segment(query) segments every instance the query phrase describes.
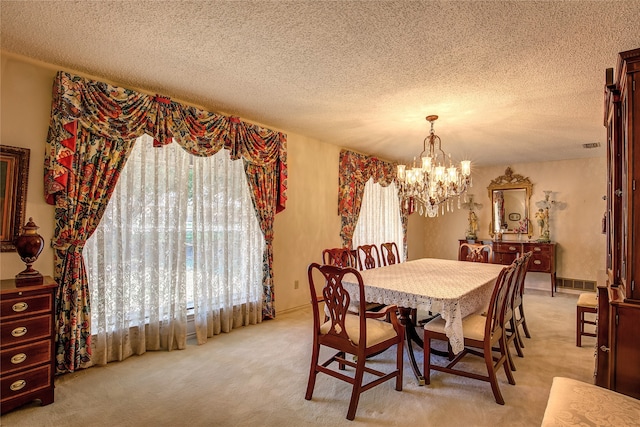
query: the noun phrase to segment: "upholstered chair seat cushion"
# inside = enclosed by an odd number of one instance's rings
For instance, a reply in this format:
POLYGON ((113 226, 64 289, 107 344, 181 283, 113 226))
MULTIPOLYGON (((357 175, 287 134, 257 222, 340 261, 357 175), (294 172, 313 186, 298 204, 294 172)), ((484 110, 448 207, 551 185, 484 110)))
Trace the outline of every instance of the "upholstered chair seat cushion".
MULTIPOLYGON (((391 323, 375 319, 366 319, 366 328, 367 334, 366 338, 367 342, 365 346, 370 347, 384 341, 391 339, 397 335, 396 331, 391 323)), ((360 319, 358 315, 352 314, 348 314, 345 318, 345 325, 349 338, 355 345, 359 345, 360 333, 360 319)), ((327 334, 331 327, 331 322, 330 320, 321 325, 320 330, 322 334, 327 334)))
MULTIPOLYGON (((463 319, 463 333, 465 338, 480 341, 484 340, 484 335, 486 320, 486 315, 484 316, 478 313, 467 316, 463 319)), ((445 334, 445 321, 440 317, 438 317, 425 324, 424 329, 434 332, 445 334)), ((497 339, 501 334, 502 329, 499 329, 498 334, 492 337, 492 341, 497 339)))
POLYGON ((593 308, 597 307, 597 298, 595 293, 590 292, 588 293, 581 293, 578 300, 577 305, 578 306, 584 307, 593 308))

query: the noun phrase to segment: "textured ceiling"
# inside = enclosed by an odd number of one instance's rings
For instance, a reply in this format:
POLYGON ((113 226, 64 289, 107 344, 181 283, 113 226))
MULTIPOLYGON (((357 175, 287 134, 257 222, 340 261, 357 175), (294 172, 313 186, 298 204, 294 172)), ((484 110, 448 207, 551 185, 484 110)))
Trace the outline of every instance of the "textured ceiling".
POLYGON ((164 95, 290 133, 295 133, 391 160, 408 160, 419 153, 429 128, 424 116, 437 113, 436 132, 443 140, 443 148, 457 159, 470 158, 476 166, 604 156, 603 91, 605 68, 615 67, 618 52, 640 47, 640 1, 414 1, 0 1, 1 50, 49 62, 63 68, 107 79, 122 85, 164 95), (601 142, 602 148, 586 151, 581 144, 601 142))

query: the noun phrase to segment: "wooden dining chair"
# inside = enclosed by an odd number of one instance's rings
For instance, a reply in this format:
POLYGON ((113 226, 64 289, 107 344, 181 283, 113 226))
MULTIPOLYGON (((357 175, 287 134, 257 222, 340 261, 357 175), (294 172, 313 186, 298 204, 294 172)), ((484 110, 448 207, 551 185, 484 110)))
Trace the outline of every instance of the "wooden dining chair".
POLYGON ((395 242, 388 242, 380 244, 381 256, 384 266, 395 264, 401 262, 398 246, 395 242))
POLYGON ((494 258, 492 245, 487 244, 473 243, 460 243, 459 249, 458 260, 464 261, 477 262, 488 263, 492 263, 494 258))
POLYGON ((381 266, 380 256, 378 247, 372 244, 370 245, 361 245, 357 247, 358 266, 360 270, 368 270, 373 268, 377 268, 381 266))
POLYGON ((426 385, 430 384, 431 369, 488 382, 490 382, 496 403, 503 405, 504 401, 498 384, 497 375, 498 370, 502 367, 510 384, 515 384, 515 380, 509 366, 507 358, 506 342, 503 322, 509 288, 515 277, 516 266, 512 264, 501 271, 496 281, 486 313, 475 313, 463 318, 464 349, 459 353, 445 366, 431 363, 431 340, 449 341, 445 332, 445 322, 440 316, 424 325, 424 375, 426 385), (487 375, 455 368, 455 366, 468 354, 484 357, 487 375), (497 348, 497 354, 494 354, 493 348, 497 348))
POLYGON ((504 332, 506 335, 506 347, 508 363, 512 371, 516 371, 516 367, 510 349, 510 344, 513 344, 519 357, 525 357, 522 348, 523 344, 519 332, 517 325, 516 313, 516 304, 522 305, 522 290, 529 262, 532 252, 527 252, 521 256, 517 257, 512 264, 516 269, 514 275, 514 279, 510 284, 507 297, 507 304, 502 321, 504 326, 504 332))
POLYGON ((331 248, 323 250, 322 254, 323 264, 333 265, 342 268, 349 267, 357 268, 357 256, 355 251, 345 247, 340 247, 338 248, 331 248))
POLYGON ((581 347, 582 337, 583 336, 597 337, 597 333, 590 332, 585 330, 585 324, 595 325, 598 323, 593 319, 589 320, 585 318, 585 313, 597 314, 597 296, 594 292, 580 293, 577 304, 576 316, 576 346, 581 347))
MULTIPOLYGON (((520 270, 518 273, 517 282, 513 295, 512 310, 507 316, 509 324, 507 326, 508 340, 508 344, 513 342, 516 350, 519 357, 525 357, 522 350, 525 346, 519 329, 521 325, 527 337, 530 338, 530 334, 527 325, 524 311, 523 298, 526 275, 533 252, 530 251, 524 254, 521 261, 520 270)), ((516 370, 513 364, 511 369, 516 370)))
POLYGON ((404 328, 396 316, 397 306, 391 305, 379 312, 374 313, 365 311, 365 294, 363 281, 359 271, 351 267, 343 268, 313 263, 308 267, 308 275, 313 313, 313 344, 310 370, 305 399, 311 400, 315 385, 317 374, 321 372, 352 384, 352 392, 346 419, 354 420, 358 403, 361 393, 384 382, 395 378, 395 389, 401 392, 403 384, 403 352, 404 328), (387 374, 367 366, 368 358, 396 345, 396 368, 387 374), (351 276, 350 282, 357 282, 360 310, 358 315, 349 311, 351 297, 342 284, 346 274, 351 276), (324 362, 318 362, 322 345, 337 352, 324 362), (364 373, 373 375, 374 379, 364 384, 364 373), (328 319, 321 323, 319 315, 329 312, 328 319), (353 375, 346 375, 346 366, 354 368, 353 375), (338 370, 329 367, 334 362, 338 365, 338 370), (325 304, 325 311, 320 308, 321 302, 325 304), (346 353, 356 357, 347 359, 346 353))

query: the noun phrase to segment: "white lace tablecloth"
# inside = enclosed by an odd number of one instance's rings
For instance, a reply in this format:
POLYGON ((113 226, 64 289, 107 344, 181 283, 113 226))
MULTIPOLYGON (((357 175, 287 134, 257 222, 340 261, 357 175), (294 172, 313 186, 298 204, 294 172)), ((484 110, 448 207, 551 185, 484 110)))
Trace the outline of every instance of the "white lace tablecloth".
MULTIPOLYGON (((390 304, 439 313, 445 322, 445 332, 450 341, 452 351, 457 354, 464 349, 462 318, 474 312, 485 309, 488 305, 494 285, 503 265, 425 258, 368 270, 361 272, 365 288, 365 294, 367 302, 390 304)), ((352 300, 357 300, 359 296, 357 284, 349 281, 349 276, 346 275, 344 285, 352 300)))

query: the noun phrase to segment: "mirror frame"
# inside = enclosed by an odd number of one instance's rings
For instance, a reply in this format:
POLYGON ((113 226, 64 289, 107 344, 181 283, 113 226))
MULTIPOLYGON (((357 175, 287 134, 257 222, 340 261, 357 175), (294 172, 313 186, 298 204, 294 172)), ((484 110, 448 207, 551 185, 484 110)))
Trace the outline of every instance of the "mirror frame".
POLYGON ((17 251, 14 242, 16 238, 20 233, 25 221, 25 215, 29 170, 29 165, 30 149, 3 145, 0 145, 0 185, 2 189, 3 196, 2 201, 2 222, 0 236, 0 252, 8 252, 17 251))
MULTIPOLYGON (((498 190, 521 189, 525 189, 525 214, 528 221, 527 228, 527 234, 530 238, 533 234, 532 225, 530 217, 530 199, 532 195, 533 185, 529 178, 519 174, 514 174, 511 167, 507 167, 504 174, 491 181, 488 187, 488 194, 491 205, 491 217, 489 234, 493 238, 495 234, 494 229, 495 220, 493 212, 493 191, 498 190)), ((504 234, 518 234, 512 231, 508 231, 504 234)))

